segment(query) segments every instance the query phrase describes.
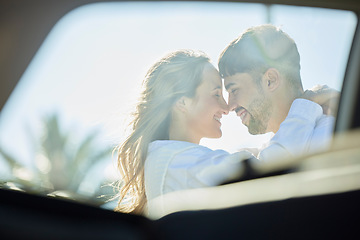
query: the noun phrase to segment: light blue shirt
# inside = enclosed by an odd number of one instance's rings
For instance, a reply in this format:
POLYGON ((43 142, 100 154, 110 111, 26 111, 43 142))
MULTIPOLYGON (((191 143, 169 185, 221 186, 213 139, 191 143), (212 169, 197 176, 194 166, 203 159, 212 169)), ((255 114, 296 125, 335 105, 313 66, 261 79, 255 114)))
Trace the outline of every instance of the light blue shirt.
POLYGON ((278 131, 272 138, 272 139, 261 148, 258 157, 260 160, 265 161, 273 160, 279 158, 289 158, 314 153, 318 151, 326 150, 329 146, 332 138, 335 118, 324 114, 321 106, 311 101, 303 99, 295 99, 285 120, 282 122, 278 131))

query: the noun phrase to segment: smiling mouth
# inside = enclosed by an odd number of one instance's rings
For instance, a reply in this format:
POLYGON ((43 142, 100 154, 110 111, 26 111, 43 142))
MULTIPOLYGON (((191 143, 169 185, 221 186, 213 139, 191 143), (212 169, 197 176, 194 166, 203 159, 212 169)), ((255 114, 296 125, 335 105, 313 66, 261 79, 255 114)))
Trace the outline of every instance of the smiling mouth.
POLYGON ((214 117, 214 119, 220 123, 222 122, 220 120, 222 119, 218 117, 214 117))
POLYGON ((248 113, 246 109, 242 107, 240 107, 235 110, 235 111, 237 115, 238 116, 240 117, 243 123, 244 123, 244 120, 247 114, 248 113))

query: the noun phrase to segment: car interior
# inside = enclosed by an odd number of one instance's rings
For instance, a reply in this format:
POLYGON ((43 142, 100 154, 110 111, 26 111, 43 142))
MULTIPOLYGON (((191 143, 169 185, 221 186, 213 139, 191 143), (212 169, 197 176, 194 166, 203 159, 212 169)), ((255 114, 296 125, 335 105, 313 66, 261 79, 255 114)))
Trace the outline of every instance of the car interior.
MULTIPOLYGON (((39 0, 29 1, 0 1, 0 168, 11 170, 1 170, 0 189, 0 239, 249 239, 354 239, 358 234, 358 222, 360 191, 360 27, 358 21, 360 14, 360 3, 355 0, 313 0, 185 1, 135 1, 67 0, 57 1, 39 0), (70 76, 67 71, 79 62, 76 50, 69 48, 70 58, 62 60, 56 57, 68 50, 56 44, 64 42, 74 43, 67 35, 83 33, 85 37, 74 46, 81 49, 95 35, 87 35, 68 20, 84 13, 78 9, 103 8, 107 3, 114 12, 93 13, 97 20, 114 19, 119 12, 132 24, 138 26, 130 17, 144 17, 145 21, 159 23, 159 29, 143 28, 143 36, 139 35, 138 39, 148 38, 145 43, 125 37, 136 31, 131 29, 113 35, 106 33, 112 41, 104 40, 109 44, 123 38, 125 43, 137 43, 136 47, 129 46, 125 56, 129 64, 144 62, 144 69, 163 48, 152 47, 151 34, 163 33, 164 43, 173 37, 181 40, 183 35, 168 31, 161 18, 153 20, 151 12, 159 13, 168 7, 179 6, 172 14, 186 15, 192 25, 191 19, 207 4, 219 12, 218 4, 234 4, 225 6, 229 10, 228 21, 254 18, 256 23, 264 21, 263 15, 255 16, 252 9, 268 14, 265 19, 281 23, 274 13, 283 14, 284 19, 293 17, 298 13, 324 11, 324 18, 301 18, 301 29, 308 29, 308 33, 294 30, 294 35, 299 38, 299 49, 304 48, 304 59, 314 59, 313 63, 302 65, 305 76, 315 76, 311 81, 328 84, 340 92, 331 147, 327 150, 282 161, 255 166, 245 161, 246 173, 233 181, 217 186, 199 190, 195 189, 174 192, 166 195, 162 200, 172 202, 166 209, 159 209, 157 216, 150 216, 116 212, 112 210, 116 201, 104 201, 95 196, 114 194, 111 185, 103 188, 90 186, 85 180, 95 180, 97 172, 89 177, 84 174, 70 180, 70 175, 60 174, 59 184, 68 184, 68 191, 57 191, 52 182, 51 169, 40 156, 36 165, 40 174, 34 185, 29 165, 22 165, 15 158, 29 155, 34 150, 24 149, 17 137, 21 134, 17 122, 26 123, 32 121, 33 102, 59 104, 52 97, 77 105, 71 99, 81 98, 71 87, 81 89, 83 83, 104 95, 111 95, 98 86, 105 85, 110 88, 120 87, 107 82, 102 78, 111 77, 101 72, 74 76, 80 78, 91 75, 102 76, 96 83, 70 80, 68 84, 62 80, 70 76), (314 25, 326 24, 323 30, 331 43, 318 43, 310 36, 317 33, 314 25), (311 55, 313 49, 323 50, 324 57, 311 55), (58 64, 60 68, 47 73, 44 69, 58 64), (92 192, 91 198, 81 195, 85 191, 92 192), (247 4, 249 8, 239 14, 238 10, 247 4), (38 89, 53 88, 42 95, 38 89), (54 51, 49 50, 50 43, 57 47, 54 51), (129 9, 141 9, 132 15, 129 9), (74 27, 71 32, 65 32, 70 26, 74 27), (49 77, 60 80, 55 84, 49 77), (331 14, 339 12, 339 18, 331 14), (308 49, 304 42, 310 41, 308 49), (70 185, 77 180, 79 185, 70 185), (314 69, 320 69, 316 76, 314 69), (25 176, 17 180, 15 176, 25 176), (64 89, 71 89, 63 94, 64 89)), ((75 137, 83 140, 83 148, 69 157, 74 159, 84 151, 93 148, 92 142, 100 146, 97 153, 79 159, 77 165, 81 172, 90 172, 92 169, 80 161, 89 161, 89 166, 104 168, 96 160, 108 157, 109 147, 99 144, 94 140, 101 135, 95 130, 75 137)), ((44 121, 49 129, 44 139, 33 133, 37 129, 44 129, 35 124, 33 128, 25 124, 24 138, 35 146, 36 138, 42 139, 48 145, 54 144, 46 136, 58 136, 64 146, 68 135, 63 135, 61 121, 78 112, 75 106, 68 116, 49 115, 44 121)), ((91 112, 102 108, 106 101, 116 101, 99 97, 96 103, 82 101, 78 108, 90 108, 89 113, 83 118, 91 118, 91 112)), ((103 64, 102 48, 94 48, 95 62, 85 66, 83 72, 103 64)), ((126 79, 132 74, 143 76, 144 70, 130 70, 116 73, 126 79)), ((207 20, 217 28, 224 28, 213 13, 209 10, 207 20)), ((232 40, 239 31, 219 37, 219 47, 225 47, 224 39, 232 40)), ((78 23, 85 28, 97 27, 98 23, 91 19, 86 26, 86 17, 78 23)), ((118 49, 108 49, 114 63, 118 60, 118 49)), ((114 27, 109 24, 100 27, 95 34, 103 33, 105 28, 115 32, 114 27)), ((122 85, 121 94, 125 95, 133 90, 122 85)), ((55 154, 62 149, 54 147, 49 149, 55 154)), ((214 58, 218 58, 219 49, 214 49, 214 58)), ((313 87, 313 82, 303 82, 308 87, 313 87)), ((96 38, 95 44, 104 44, 96 38)), ((180 26, 186 21, 179 18, 180 26)), ((90 50, 84 48, 80 55, 90 50)), ((208 141, 208 145, 219 143, 208 141)), ((205 15, 199 20, 205 22, 205 15)), ((203 44, 205 38, 197 41, 203 44)), ((112 110, 119 105, 112 104, 112 110)))

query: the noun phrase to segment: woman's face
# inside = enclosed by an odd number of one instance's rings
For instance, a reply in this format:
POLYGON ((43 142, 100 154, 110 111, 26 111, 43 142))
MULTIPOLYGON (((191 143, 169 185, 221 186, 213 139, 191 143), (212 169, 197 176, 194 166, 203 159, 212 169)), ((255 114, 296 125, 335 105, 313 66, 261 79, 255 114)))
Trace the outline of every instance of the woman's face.
POLYGON ((221 119, 223 114, 228 114, 228 106, 226 102, 223 97, 223 93, 222 82, 221 78, 217 70, 210 63, 205 66, 202 77, 202 82, 197 89, 195 97, 191 100, 192 102, 188 109, 187 124, 188 128, 187 130, 194 138, 199 140, 204 137, 211 138, 218 138, 222 136, 221 127, 221 119))

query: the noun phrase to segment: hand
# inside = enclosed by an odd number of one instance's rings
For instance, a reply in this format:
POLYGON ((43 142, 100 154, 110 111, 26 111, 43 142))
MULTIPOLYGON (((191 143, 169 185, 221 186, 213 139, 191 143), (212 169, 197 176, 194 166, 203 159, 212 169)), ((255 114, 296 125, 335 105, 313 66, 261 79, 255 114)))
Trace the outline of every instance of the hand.
POLYGON ((302 96, 300 97, 311 101, 312 101, 319 104, 323 109, 324 114, 336 116, 338 101, 340 96, 340 92, 334 89, 330 88, 326 85, 316 85, 310 89, 306 90, 302 96))

